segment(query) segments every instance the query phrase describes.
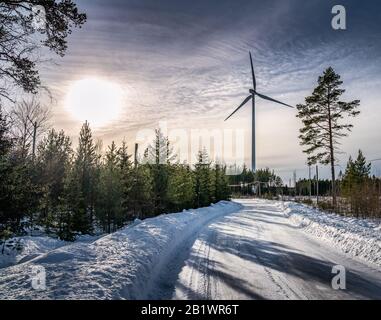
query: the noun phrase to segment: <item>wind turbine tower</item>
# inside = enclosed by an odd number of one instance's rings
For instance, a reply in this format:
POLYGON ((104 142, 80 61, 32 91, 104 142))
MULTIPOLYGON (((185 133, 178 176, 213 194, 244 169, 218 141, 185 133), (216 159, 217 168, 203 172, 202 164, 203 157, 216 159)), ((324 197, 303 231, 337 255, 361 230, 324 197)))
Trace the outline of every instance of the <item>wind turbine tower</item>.
POLYGON ((252 56, 249 52, 250 59, 252 78, 253 84, 253 88, 249 89, 250 94, 233 113, 228 116, 225 120, 226 121, 231 117, 242 107, 248 102, 252 99, 252 145, 251 168, 254 173, 256 170, 256 96, 260 97, 260 98, 280 104, 286 106, 290 108, 294 108, 294 107, 264 95, 257 92, 256 89, 256 81, 253 63, 252 56))

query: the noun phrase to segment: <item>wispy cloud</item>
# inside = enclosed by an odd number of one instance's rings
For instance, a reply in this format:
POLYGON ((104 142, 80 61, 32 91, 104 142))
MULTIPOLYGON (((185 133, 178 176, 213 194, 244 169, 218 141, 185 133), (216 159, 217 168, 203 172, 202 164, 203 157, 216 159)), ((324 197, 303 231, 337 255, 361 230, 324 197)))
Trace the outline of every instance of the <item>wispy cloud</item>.
MULTIPOLYGON (((379 90, 370 84, 380 82, 381 29, 379 25, 381 6, 377 1, 360 2, 352 0, 343 1, 348 10, 348 31, 333 31, 330 24, 333 1, 258 1, 246 0, 232 1, 202 0, 184 1, 171 0, 83 1, 78 3, 88 13, 89 19, 84 28, 72 35, 68 54, 59 66, 50 66, 43 71, 43 75, 57 96, 56 123, 72 134, 73 123, 67 118, 62 104, 67 88, 73 80, 89 75, 105 77, 122 84, 126 93, 125 109, 120 119, 111 126, 97 130, 96 134, 108 142, 112 139, 119 140, 127 136, 133 139, 134 132, 145 127, 155 127, 160 120, 167 120, 174 126, 182 125, 186 128, 208 127, 215 128, 240 124, 249 131, 248 112, 242 111, 231 124, 223 123, 224 117, 244 99, 251 82, 248 55, 248 51, 252 50, 258 81, 258 89, 265 93, 295 104, 303 101, 304 96, 310 92, 323 69, 332 64, 342 76, 348 89, 356 88, 358 82, 364 86, 364 91, 355 91, 359 98, 370 95, 376 100, 380 100, 379 90)), ((291 166, 302 167, 305 161, 297 140, 299 122, 295 118, 295 113, 261 101, 258 108, 259 165, 264 166, 287 167, 291 166)), ((351 150, 369 144, 365 137, 359 138, 366 129, 360 120, 352 138, 356 145, 346 147, 351 150)), ((364 117, 376 105, 365 98, 364 117)), ((365 146, 369 153, 377 154, 376 146, 365 146)), ((381 119, 376 119, 377 125, 381 125, 381 119)))

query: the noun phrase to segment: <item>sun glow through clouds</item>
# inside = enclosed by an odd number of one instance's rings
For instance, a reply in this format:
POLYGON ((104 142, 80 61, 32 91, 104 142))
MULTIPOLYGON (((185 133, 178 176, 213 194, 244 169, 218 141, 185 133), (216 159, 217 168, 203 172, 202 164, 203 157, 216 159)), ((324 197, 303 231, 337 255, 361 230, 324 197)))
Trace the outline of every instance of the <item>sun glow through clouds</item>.
POLYGON ((99 127, 106 125, 117 119, 121 112, 123 105, 123 89, 117 84, 109 81, 96 78, 86 78, 75 82, 71 85, 67 94, 65 104, 66 110, 77 120, 83 122, 88 121, 92 126, 99 127))

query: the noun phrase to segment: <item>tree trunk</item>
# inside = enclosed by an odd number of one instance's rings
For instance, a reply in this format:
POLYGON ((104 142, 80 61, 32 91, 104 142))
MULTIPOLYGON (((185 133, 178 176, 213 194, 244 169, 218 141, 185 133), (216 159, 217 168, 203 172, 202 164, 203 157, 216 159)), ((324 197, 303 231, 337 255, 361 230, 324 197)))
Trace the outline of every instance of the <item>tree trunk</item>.
POLYGON ((335 162, 334 151, 333 140, 332 125, 331 112, 329 96, 330 94, 330 90, 328 87, 328 112, 329 132, 329 138, 330 158, 331 169, 332 183, 332 199, 333 199, 332 203, 334 208, 336 207, 336 191, 335 170, 335 162))
POLYGON ((333 150, 331 150, 331 166, 332 184, 332 191, 333 207, 336 208, 336 189, 335 172, 335 164, 333 150))

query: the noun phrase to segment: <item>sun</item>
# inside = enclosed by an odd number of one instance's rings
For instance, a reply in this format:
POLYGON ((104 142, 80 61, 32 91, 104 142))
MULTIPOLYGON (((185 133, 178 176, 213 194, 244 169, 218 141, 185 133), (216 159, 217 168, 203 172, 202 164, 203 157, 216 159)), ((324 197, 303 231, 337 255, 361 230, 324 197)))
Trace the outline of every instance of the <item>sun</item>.
POLYGON ((95 78, 87 78, 73 82, 70 86, 66 97, 65 106, 66 110, 77 120, 83 122, 88 121, 93 127, 101 127, 106 125, 117 119, 121 112, 123 105, 123 89, 117 84, 106 80, 95 78))

